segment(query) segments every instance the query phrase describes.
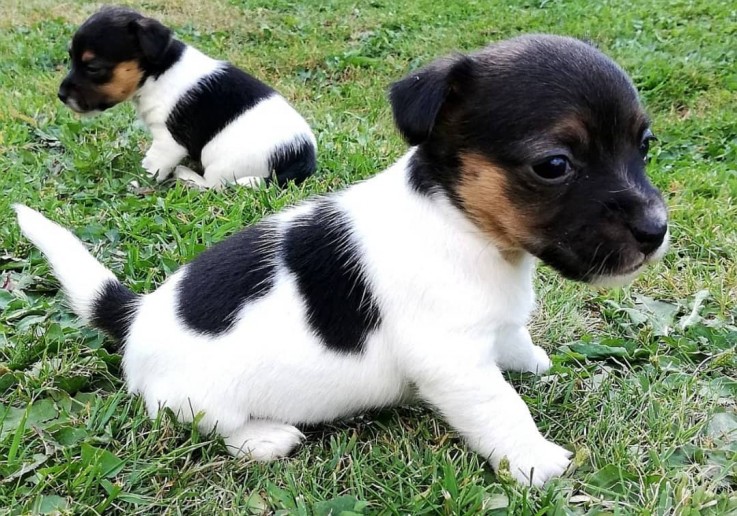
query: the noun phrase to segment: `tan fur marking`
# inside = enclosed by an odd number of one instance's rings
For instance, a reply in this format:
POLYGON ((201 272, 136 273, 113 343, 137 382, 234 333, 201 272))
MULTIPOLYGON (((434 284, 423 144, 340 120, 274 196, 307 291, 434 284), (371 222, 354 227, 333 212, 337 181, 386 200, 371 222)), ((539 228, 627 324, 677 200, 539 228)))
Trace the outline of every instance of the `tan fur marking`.
POLYGON ((466 154, 461 157, 461 178, 457 190, 464 208, 469 216, 497 245, 505 258, 511 262, 517 261, 522 255, 522 242, 528 233, 527 215, 508 199, 506 190, 507 180, 503 170, 478 154, 466 154))
POLYGON ((552 127, 550 133, 558 137, 558 139, 563 140, 573 139, 587 146, 589 142, 589 133, 582 117, 574 115, 566 118, 552 127))
POLYGON ((143 75, 143 71, 141 70, 137 61, 133 60, 119 63, 114 69, 111 80, 107 83, 100 86, 97 90, 108 99, 115 102, 121 102, 128 99, 136 90, 143 75))
POLYGON ((83 52, 81 56, 81 61, 86 62, 90 61, 95 58, 95 54, 91 51, 87 50, 83 52))

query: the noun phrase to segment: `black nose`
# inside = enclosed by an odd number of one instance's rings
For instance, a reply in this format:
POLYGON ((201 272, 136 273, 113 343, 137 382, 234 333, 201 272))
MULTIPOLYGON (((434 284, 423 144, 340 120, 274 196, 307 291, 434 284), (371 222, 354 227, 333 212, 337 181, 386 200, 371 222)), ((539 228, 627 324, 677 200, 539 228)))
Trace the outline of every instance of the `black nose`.
POLYGON ((664 240, 668 227, 666 222, 659 220, 643 219, 629 225, 632 233, 639 245, 641 252, 648 255, 655 251, 660 247, 664 240))

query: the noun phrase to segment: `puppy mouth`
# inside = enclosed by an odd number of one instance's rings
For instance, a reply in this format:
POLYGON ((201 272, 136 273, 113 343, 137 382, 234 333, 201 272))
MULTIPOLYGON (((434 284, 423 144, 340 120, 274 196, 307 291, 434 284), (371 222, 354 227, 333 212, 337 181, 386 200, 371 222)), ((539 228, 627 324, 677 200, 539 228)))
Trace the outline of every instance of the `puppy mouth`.
POLYGON ((645 268, 661 259, 665 254, 669 246, 669 233, 667 233, 661 246, 653 252, 647 255, 643 255, 637 260, 630 265, 622 267, 615 271, 605 274, 596 275, 590 278, 587 282, 594 286, 605 287, 621 287, 633 281, 645 268))
POLYGON ((77 99, 69 97, 64 103, 64 105, 76 113, 82 115, 87 114, 96 110, 90 109, 82 105, 77 99))
POLYGON ((69 98, 63 103, 74 112, 80 115, 85 116, 93 116, 102 112, 108 109, 115 104, 111 104, 103 103, 93 107, 82 106, 77 99, 69 98))
POLYGON ((83 114, 87 112, 87 110, 83 109, 77 101, 77 100, 72 98, 68 98, 65 102, 65 105, 69 108, 76 113, 81 114, 83 114))
POLYGON ((633 264, 629 266, 624 267, 614 273, 613 275, 618 276, 628 275, 633 274, 639 271, 648 264, 648 259, 644 257, 633 264))

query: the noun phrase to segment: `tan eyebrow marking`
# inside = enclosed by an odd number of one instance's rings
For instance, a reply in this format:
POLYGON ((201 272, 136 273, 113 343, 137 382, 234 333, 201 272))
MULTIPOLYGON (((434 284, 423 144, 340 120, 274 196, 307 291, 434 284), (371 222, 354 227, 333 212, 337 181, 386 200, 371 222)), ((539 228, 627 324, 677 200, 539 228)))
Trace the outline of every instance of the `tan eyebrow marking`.
POLYGON ((557 139, 564 141, 566 140, 579 142, 584 145, 588 145, 590 138, 589 133, 583 120, 580 116, 576 115, 562 119, 562 121, 554 125, 550 131, 557 139))

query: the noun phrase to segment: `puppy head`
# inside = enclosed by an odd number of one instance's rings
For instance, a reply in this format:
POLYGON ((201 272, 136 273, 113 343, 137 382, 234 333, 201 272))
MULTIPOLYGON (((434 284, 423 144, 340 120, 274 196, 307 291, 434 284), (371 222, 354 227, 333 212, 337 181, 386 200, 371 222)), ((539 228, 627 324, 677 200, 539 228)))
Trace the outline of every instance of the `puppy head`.
POLYGON ((623 283, 633 278, 647 263, 661 257, 667 245, 667 211, 662 197, 645 176, 646 157, 653 133, 630 79, 615 63, 588 44, 571 38, 537 35, 500 42, 471 55, 458 55, 438 61, 392 85, 390 96, 396 124, 408 143, 418 146, 410 166, 412 184, 423 193, 444 192, 508 257, 523 250, 535 255, 570 279, 594 283, 623 283))
POLYGON ((102 9, 87 19, 74 35, 70 49, 71 69, 61 84, 58 94, 60 100, 75 111, 80 113, 105 110, 131 97, 142 84, 146 77, 156 72, 172 42, 172 35, 170 30, 157 21, 126 8, 115 7, 102 9))

